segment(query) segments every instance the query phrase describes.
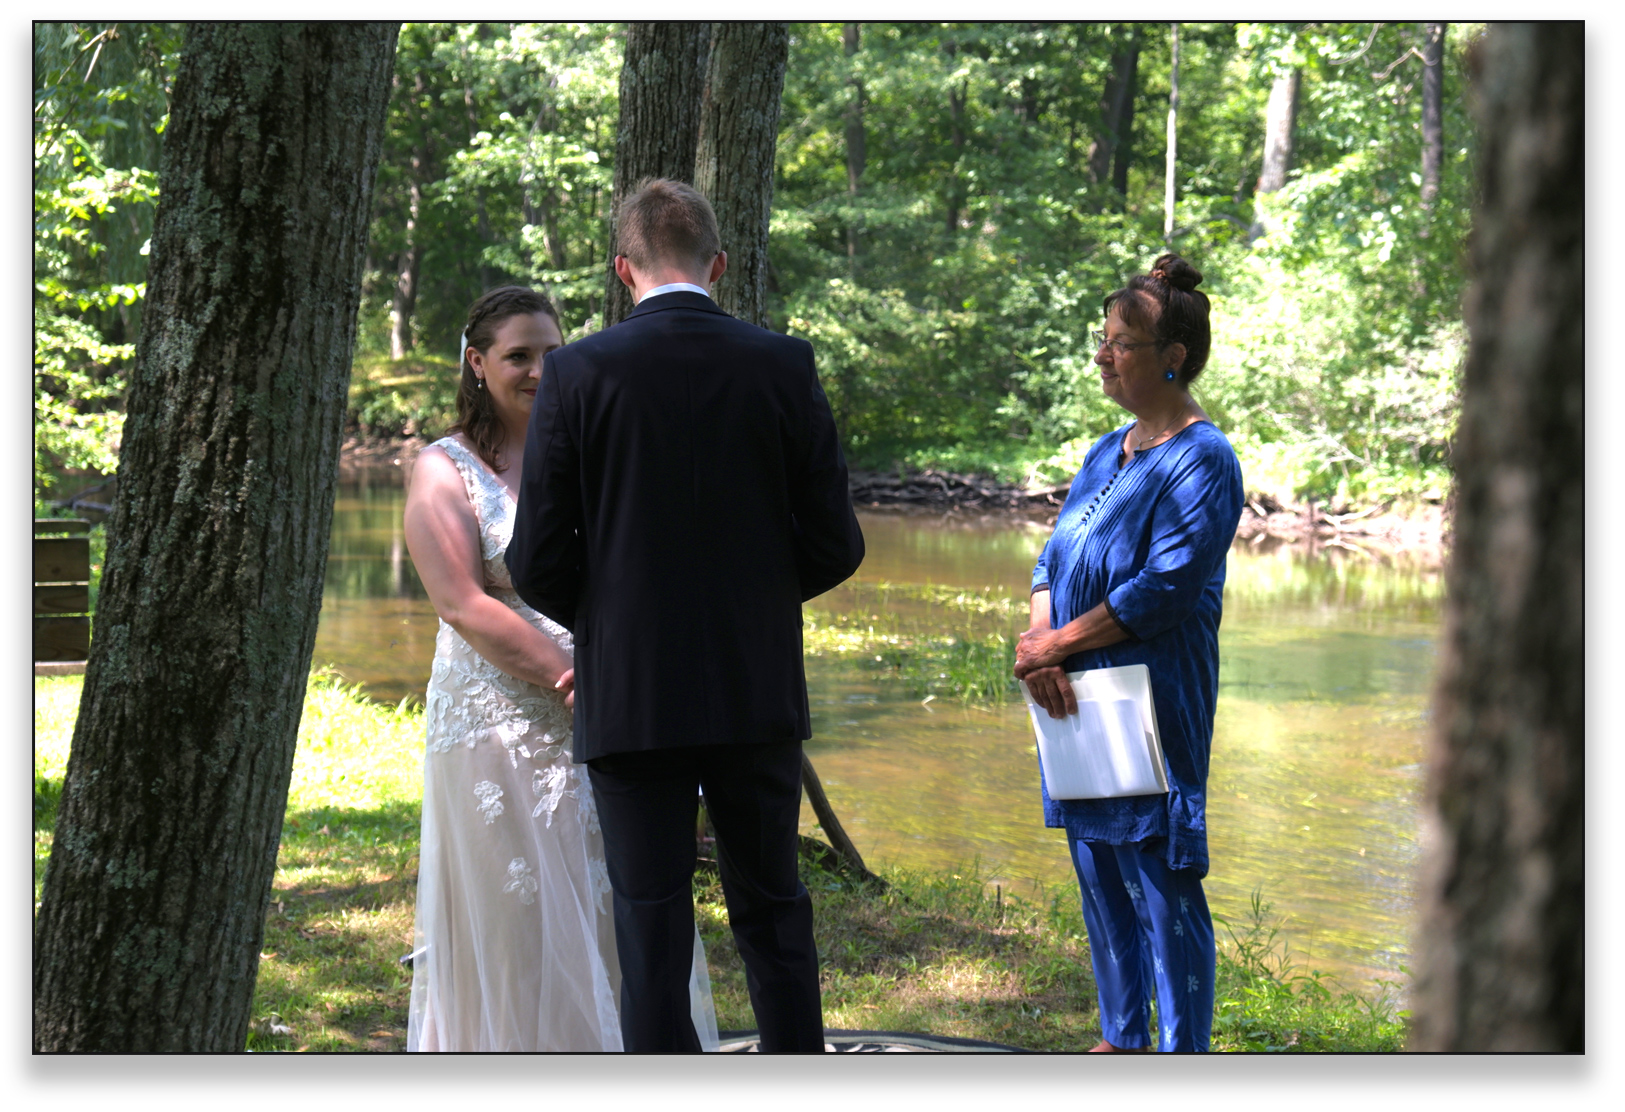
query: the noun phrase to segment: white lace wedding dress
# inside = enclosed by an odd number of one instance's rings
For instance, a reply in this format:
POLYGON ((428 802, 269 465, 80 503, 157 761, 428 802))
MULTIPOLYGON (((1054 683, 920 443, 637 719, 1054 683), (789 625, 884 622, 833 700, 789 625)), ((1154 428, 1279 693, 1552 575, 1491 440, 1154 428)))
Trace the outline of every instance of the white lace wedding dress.
MULTIPOLYGON (((409 1051, 612 1051, 622 1049, 618 1015, 619 973, 611 914, 611 892, 587 769, 570 761, 572 715, 559 694, 509 676, 482 658, 455 630, 441 621, 428 691, 422 831, 407 1045, 409 1051)), ((461 473, 479 524, 486 590, 571 651, 570 633, 524 604, 514 591, 503 557, 513 531, 514 501, 504 484, 459 440, 437 441, 461 473)), ((695 1025, 706 1050, 717 1048, 717 1033, 703 951, 697 933, 691 995, 695 1025)))

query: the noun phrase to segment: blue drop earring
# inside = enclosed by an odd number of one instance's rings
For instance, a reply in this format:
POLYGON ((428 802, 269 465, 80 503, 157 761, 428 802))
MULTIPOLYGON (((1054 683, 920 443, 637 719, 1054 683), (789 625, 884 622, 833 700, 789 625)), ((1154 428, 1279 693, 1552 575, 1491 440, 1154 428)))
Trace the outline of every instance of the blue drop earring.
POLYGON ((1173 381, 1176 377, 1176 372, 1172 369, 1170 369, 1165 372, 1165 379, 1168 381, 1173 381))

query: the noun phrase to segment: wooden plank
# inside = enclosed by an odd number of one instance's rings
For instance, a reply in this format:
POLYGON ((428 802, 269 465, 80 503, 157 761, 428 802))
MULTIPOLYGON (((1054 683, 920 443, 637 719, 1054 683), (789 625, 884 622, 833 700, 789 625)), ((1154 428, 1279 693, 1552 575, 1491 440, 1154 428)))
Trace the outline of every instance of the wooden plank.
POLYGON ((42 676, 81 675, 85 673, 86 661, 66 662, 34 662, 34 676, 42 676))
POLYGON ((82 537, 34 538, 34 583, 72 583, 89 582, 89 539, 82 537))
POLYGON ((57 585, 35 585, 34 590, 34 615, 84 614, 90 611, 88 584, 61 584, 57 585))
POLYGON ((33 659, 37 661, 82 661, 88 658, 90 619, 85 617, 63 617, 50 616, 34 618, 33 659))
POLYGON ((85 519, 71 519, 37 518, 34 521, 34 532, 35 536, 59 534, 79 534, 88 532, 92 522, 85 519))

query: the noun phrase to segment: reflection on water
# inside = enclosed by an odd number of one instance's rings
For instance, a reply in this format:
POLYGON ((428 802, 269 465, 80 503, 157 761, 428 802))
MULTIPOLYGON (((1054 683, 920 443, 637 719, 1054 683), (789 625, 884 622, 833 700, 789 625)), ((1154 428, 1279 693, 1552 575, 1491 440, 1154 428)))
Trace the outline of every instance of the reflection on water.
MULTIPOLYGON (((1216 914, 1240 918, 1257 886, 1284 919, 1287 940, 1314 965, 1353 980, 1397 975, 1406 958, 1417 859, 1416 814, 1442 582, 1435 570, 1382 564, 1358 554, 1330 550, 1311 556, 1285 547, 1264 553, 1239 544, 1230 555, 1221 645, 1222 665, 1208 808, 1212 867, 1207 886, 1216 914)), ((1062 833, 1042 827, 1031 727, 1020 703, 984 710, 920 700, 879 676, 872 661, 834 657, 807 661, 815 737, 808 747, 849 834, 870 859, 933 868, 979 861, 983 874, 1010 885, 1071 880, 1062 833)), ((344 484, 339 496, 316 656, 382 698, 420 697, 428 678, 436 622, 401 541, 399 476, 386 474, 344 484)), ((922 516, 863 514, 868 556, 854 581, 809 604, 809 609, 845 613, 879 605, 875 621, 914 627, 941 613, 917 601, 885 602, 876 582, 1002 589, 1021 599, 1048 530, 1006 520, 977 523, 922 516)), ((1010 614, 985 614, 967 622, 966 632, 1025 626, 1010 614)))

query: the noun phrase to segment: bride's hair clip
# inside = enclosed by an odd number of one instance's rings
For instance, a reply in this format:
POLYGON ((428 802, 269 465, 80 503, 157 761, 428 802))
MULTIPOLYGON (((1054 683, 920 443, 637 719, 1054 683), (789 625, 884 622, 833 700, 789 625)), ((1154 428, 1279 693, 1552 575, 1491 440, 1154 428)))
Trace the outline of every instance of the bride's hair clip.
POLYGON ((459 360, 458 359, 459 368, 466 360, 466 353, 468 344, 466 331, 460 335, 459 360))

